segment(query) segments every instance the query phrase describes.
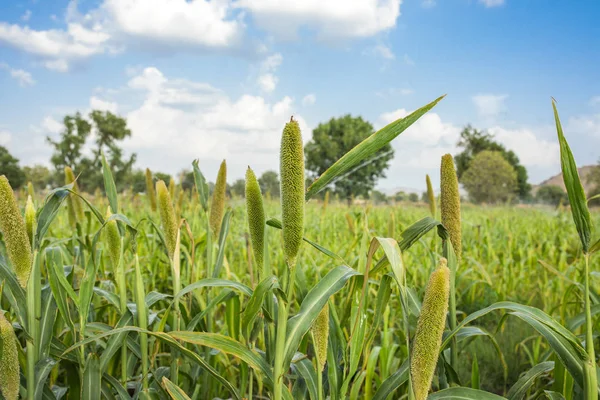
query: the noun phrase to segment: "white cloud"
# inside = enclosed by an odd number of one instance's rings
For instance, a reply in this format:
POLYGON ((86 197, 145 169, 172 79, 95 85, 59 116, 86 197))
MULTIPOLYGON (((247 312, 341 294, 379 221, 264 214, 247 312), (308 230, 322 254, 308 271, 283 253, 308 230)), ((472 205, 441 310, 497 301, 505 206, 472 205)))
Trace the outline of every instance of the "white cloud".
POLYGON ((42 132, 50 133, 55 135, 59 133, 63 130, 63 126, 60 122, 49 116, 48 116, 43 119, 43 120, 41 124, 42 132))
POLYGON ((101 25, 89 29, 78 23, 69 23, 66 31, 60 30, 43 30, 39 31, 33 30, 26 26, 13 25, 0 21, 0 41, 33 55, 41 59, 43 65, 50 69, 61 71, 68 71, 70 63, 85 59, 91 56, 109 51, 108 41, 110 37, 107 33, 102 31, 101 25))
POLYGON ((0 69, 4 69, 4 70, 8 71, 11 77, 18 81, 18 82, 21 87, 32 86, 35 84, 35 81, 30 73, 24 70, 20 69, 15 69, 11 68, 8 64, 4 63, 0 63, 0 69))
POLYGON ((21 16, 21 20, 26 22, 30 20, 32 14, 31 10, 26 10, 24 14, 21 16))
POLYGON ((595 137, 600 137, 600 112, 599 114, 585 115, 577 116, 569 119, 567 130, 575 132, 580 133, 595 137))
POLYGON ((302 101, 302 105, 305 106, 310 106, 315 104, 316 102, 316 95, 312 93, 303 97, 302 101))
POLYGON ((304 132, 309 132, 304 119, 295 112, 294 101, 287 95, 274 102, 269 102, 262 97, 245 94, 233 99, 222 91, 205 83, 168 77, 156 68, 150 67, 144 69, 128 83, 129 88, 144 97, 142 105, 132 105, 129 100, 118 101, 119 109, 129 109, 125 116, 133 136, 126 141, 124 146, 128 151, 138 153, 138 165, 166 172, 177 172, 183 168, 189 168, 192 160, 198 158, 202 169, 209 179, 214 179, 221 159, 227 159, 230 180, 243 176, 248 164, 259 173, 267 169, 277 169, 281 130, 292 114, 298 120, 304 132))
POLYGON ((108 111, 112 113, 116 113, 118 108, 117 103, 103 100, 93 95, 90 99, 90 109, 95 110, 104 111, 108 111))
POLYGON ((505 4, 505 0, 479 0, 479 3, 484 5, 487 8, 489 8, 501 6, 505 4))
POLYGON ((591 98, 589 102, 591 106, 600 106, 600 96, 595 96, 591 98))
POLYGON ((191 46, 222 48, 229 47, 238 42, 243 27, 240 21, 230 18, 230 14, 232 10, 230 1, 184 0, 105 0, 99 10, 104 18, 109 29, 117 36, 125 36, 137 40, 145 40, 170 47, 191 46))
POLYGON ((2 146, 6 146, 10 143, 11 139, 11 135, 10 132, 6 131, 0 131, 0 145, 2 146))
POLYGON ((436 0, 422 0, 421 3, 422 7, 426 8, 430 8, 435 7, 436 3, 436 0))
POLYGON ((508 129, 496 126, 488 130, 494 137, 499 142, 505 145, 507 149, 514 151, 523 165, 527 167, 556 167, 559 162, 559 144, 555 141, 549 141, 538 137, 534 130, 525 128, 517 129, 508 129))
POLYGON ((501 113, 506 111, 505 101, 509 95, 480 94, 472 97, 472 100, 475 105, 480 116, 486 118, 495 118, 501 113))
POLYGON ((318 0, 289 1, 273 0, 239 0, 235 3, 235 7, 249 11, 254 21, 262 28, 274 34, 279 38, 288 39, 294 38, 300 28, 307 28, 316 32, 318 38, 326 40, 356 37, 368 37, 393 28, 400 13, 400 7, 402 0, 330 0, 326 1, 318 0))
POLYGON ((283 59, 282 55, 278 52, 267 57, 262 63, 260 69, 261 73, 257 79, 257 83, 260 89, 265 92, 270 93, 274 91, 280 79, 274 74, 282 63, 283 59))
POLYGON ((374 54, 388 60, 391 60, 395 58, 395 56, 391 48, 382 44, 378 44, 372 50, 374 54))

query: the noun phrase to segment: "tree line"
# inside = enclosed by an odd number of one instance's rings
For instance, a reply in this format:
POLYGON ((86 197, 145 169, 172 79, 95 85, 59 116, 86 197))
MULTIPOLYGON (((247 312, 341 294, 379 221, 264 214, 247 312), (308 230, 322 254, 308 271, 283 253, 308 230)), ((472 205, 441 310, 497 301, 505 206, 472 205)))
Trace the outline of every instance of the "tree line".
MULTIPOLYGON (((19 167, 19 161, 4 147, 0 146, 0 175, 5 174, 15 189, 31 182, 37 189, 64 185, 64 168, 70 166, 78 175, 79 189, 90 193, 103 188, 101 158, 104 154, 113 172, 118 191, 129 188, 134 192, 146 191, 145 171, 135 167, 137 154, 125 155, 120 143, 132 134, 124 118, 109 111, 93 110, 86 116, 77 113, 63 117, 63 129, 57 138, 46 137, 53 151, 50 161, 50 167, 39 165, 19 167)), ((557 204, 566 202, 566 194, 561 187, 544 186, 540 188, 534 198, 527 171, 514 152, 495 140, 492 134, 467 125, 462 131, 457 145, 461 151, 454 156, 458 178, 470 201, 477 203, 539 202, 557 204)), ((376 131, 371 123, 360 117, 346 115, 320 124, 312 131, 312 138, 305 146, 306 179, 308 186, 340 157, 376 131)), ((384 177, 395 154, 389 143, 370 159, 330 186, 329 190, 338 198, 349 201, 355 198, 370 198, 377 202, 392 200, 397 201, 419 201, 418 194, 397 193, 390 197, 374 189, 378 180, 384 177)), ((262 191, 273 197, 279 197, 279 177, 273 169, 263 173, 259 180, 262 191)), ((168 182, 172 179, 177 180, 186 191, 193 187, 193 175, 191 170, 183 170, 177 177, 155 170, 154 177, 168 182)), ((238 179, 226 187, 229 195, 240 197, 244 195, 244 179, 238 179)), ((600 164, 589 176, 593 189, 589 196, 600 193, 600 164)), ((421 201, 425 201, 427 196, 423 195, 421 201)))

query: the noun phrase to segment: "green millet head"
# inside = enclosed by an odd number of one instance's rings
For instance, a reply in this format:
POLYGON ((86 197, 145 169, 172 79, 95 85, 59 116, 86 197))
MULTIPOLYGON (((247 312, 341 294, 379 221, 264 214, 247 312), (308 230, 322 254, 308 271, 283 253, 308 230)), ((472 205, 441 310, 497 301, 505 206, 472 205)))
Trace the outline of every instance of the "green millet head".
POLYGON ((6 177, 3 174, 0 178, 0 229, 3 233, 6 250, 20 285, 25 288, 31 272, 32 264, 32 253, 30 241, 25 223, 18 206, 12 189, 6 177))
POLYGON ((329 331, 329 305, 326 303, 324 307, 319 314, 311 329, 315 343, 314 344, 318 362, 319 372, 323 372, 327 359, 327 355, 329 331))
MULTIPOLYGON (((118 227, 118 224, 116 220, 112 220, 106 223, 105 229, 105 236, 108 253, 112 263, 113 268, 117 268, 120 260, 121 246, 121 238, 118 227)), ((110 218, 112 214, 109 207, 107 207, 106 219, 110 218)))
POLYGON ((433 218, 435 218, 436 212, 436 203, 435 196, 432 185, 429 175, 426 175, 427 194, 430 210, 430 212, 433 218))
POLYGON ((441 258, 438 267, 431 275, 426 289, 414 339, 411 360, 411 376, 416 400, 425 400, 430 388, 439 355, 448 307, 450 284, 450 272, 447 266, 447 259, 441 258))
POLYGON ((0 312, 0 391, 6 400, 14 400, 18 399, 19 391, 20 373, 17 346, 17 342, 12 325, 6 318, 1 310, 0 312))
POLYGON ((292 267, 295 263, 298 252, 303 239, 304 223, 305 187, 304 157, 303 143, 299 123, 292 118, 290 122, 286 124, 282 134, 280 154, 281 199, 282 213, 282 227, 284 254, 288 267, 292 267))
POLYGON ((145 172, 146 186, 146 194, 149 200, 151 208, 152 211, 155 212, 157 208, 155 191, 154 188, 152 172, 147 168, 145 172))
POLYGON ((168 190, 169 188, 169 193, 171 197, 171 199, 175 200, 176 198, 176 185, 175 181, 173 177, 171 177, 169 183, 168 190))
POLYGON ((36 212, 31 195, 28 195, 25 210, 25 216, 24 214, 25 219, 26 231, 30 242, 33 246, 33 237, 35 232, 36 226, 36 212))
POLYGON ((32 197, 32 198, 35 197, 35 193, 33 183, 30 181, 29 180, 27 187, 28 195, 32 197))
POLYGON ((448 231, 452 245, 459 260, 460 260, 462 251, 461 224, 460 196, 457 176, 452 156, 447 154, 442 157, 441 166, 441 221, 448 231))
MULTIPOLYGON (((82 207, 81 200, 75 194, 71 194, 68 199, 69 199, 68 204, 72 209, 73 216, 74 216, 76 221, 80 221, 83 222, 84 218, 83 205, 82 207)), ((74 173, 71 167, 66 166, 64 170, 65 174, 65 184, 73 184, 72 190, 76 193, 79 193, 78 187, 74 173)))
POLYGON ((223 160, 220 166, 213 193, 210 212, 210 227, 215 238, 219 236, 225 206, 227 169, 225 160, 223 160))
POLYGON ((250 237, 255 261, 261 271, 263 264, 264 239, 265 225, 265 216, 262 196, 260 186, 254 173, 249 166, 246 173, 245 195, 250 237))
POLYGON ((157 205, 163 228, 169 258, 172 259, 175 250, 178 228, 175 213, 168 189, 164 181, 160 180, 156 183, 157 205))

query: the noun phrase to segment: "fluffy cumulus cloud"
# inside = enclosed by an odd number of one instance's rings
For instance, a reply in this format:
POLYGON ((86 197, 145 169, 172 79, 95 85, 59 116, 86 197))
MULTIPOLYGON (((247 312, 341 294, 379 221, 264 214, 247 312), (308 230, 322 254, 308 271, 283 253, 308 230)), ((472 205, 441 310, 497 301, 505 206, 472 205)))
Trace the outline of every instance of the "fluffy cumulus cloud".
POLYGON ((475 105, 480 116, 484 118, 494 118, 498 116, 502 113, 506 111, 506 107, 505 102, 508 97, 508 95, 503 94, 499 95, 491 94, 479 94, 472 97, 472 100, 475 105))
MULTIPOLYGON (((167 76, 156 67, 144 68, 138 75, 132 77, 128 83, 129 91, 135 93, 130 98, 142 96, 142 104, 124 104, 129 111, 125 115, 133 136, 125 142, 126 151, 138 152, 138 165, 172 173, 190 167, 192 160, 198 158, 202 169, 212 180, 222 159, 228 159, 230 179, 243 177, 246 167, 250 165, 260 173, 267 169, 276 169, 278 164, 278 154, 281 130, 292 114, 299 121, 304 132, 309 132, 304 119, 295 113, 295 105, 292 98, 285 96, 274 102, 269 102, 262 97, 246 94, 233 99, 222 91, 206 83, 179 79, 167 76)), ((131 99, 123 99, 118 102, 121 110, 121 102, 128 103, 131 99)))
POLYGON ((523 128, 519 129, 508 129, 496 126, 487 130, 494 136, 496 140, 505 145, 506 148, 513 150, 525 167, 548 167, 550 168, 559 166, 559 147, 557 142, 546 140, 541 138, 539 133, 532 129, 523 128))
POLYGON ((112 113, 116 113, 118 108, 117 103, 104 100, 93 95, 90 99, 90 109, 94 110, 107 111, 108 111, 112 113))
MULTIPOLYGON (((399 16, 401 0, 356 0, 349 2, 342 0, 323 1, 319 0, 305 0, 301 2, 268 0, 102 0, 98 6, 83 14, 79 13, 76 1, 72 0, 65 14, 65 27, 60 29, 35 29, 28 26, 0 21, 0 42, 18 49, 34 57, 42 65, 49 69, 64 72, 69 71, 73 66, 95 55, 119 53, 131 47, 154 52, 197 51, 222 51, 259 52, 259 48, 248 37, 248 24, 251 20, 275 39, 291 39, 300 28, 314 30, 320 39, 341 39, 371 36, 394 27, 399 16)), ((263 79, 269 89, 276 83, 272 77, 263 79)))
POLYGON ((36 83, 31 74, 23 69, 19 69, 11 68, 8 64, 4 63, 0 63, 0 69, 6 70, 12 78, 16 80, 21 87, 32 86, 36 83))
POLYGON ((276 53, 269 56, 262 62, 260 69, 260 74, 257 79, 257 83, 260 89, 265 92, 269 93, 274 91, 280 79, 275 74, 277 70, 283 61, 283 57, 280 53, 276 53))
POLYGON ((258 26, 283 39, 291 39, 296 36, 300 28, 307 28, 313 30, 319 39, 328 40, 355 37, 367 37, 393 28, 400 13, 400 7, 402 0, 330 0, 326 1, 318 0, 289 1, 273 0, 239 0, 234 4, 238 8, 248 11, 258 26))

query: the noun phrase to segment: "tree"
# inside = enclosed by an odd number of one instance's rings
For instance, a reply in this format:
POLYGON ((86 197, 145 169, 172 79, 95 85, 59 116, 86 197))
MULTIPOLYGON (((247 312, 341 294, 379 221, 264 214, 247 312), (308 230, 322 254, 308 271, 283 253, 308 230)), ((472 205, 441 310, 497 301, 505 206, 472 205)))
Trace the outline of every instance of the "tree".
POLYGON ((243 179, 237 179, 231 186, 231 192, 233 196, 243 198, 245 197, 245 180, 243 179))
MULTIPOLYGON (((374 132, 373 125, 359 117, 353 117, 349 114, 339 118, 332 118, 328 122, 319 124, 313 131, 313 138, 305 145, 305 167, 311 178, 316 178, 325 172, 329 167, 350 150, 374 132)), ((373 189, 378 179, 385 176, 385 170, 389 167, 389 163, 394 154, 391 145, 387 144, 371 158, 361 164, 359 168, 354 169, 333 184, 333 191, 342 198, 349 200, 353 197, 366 196, 373 189)))
POLYGON ((159 180, 163 180, 167 186, 168 185, 169 185, 171 179, 171 175, 166 173, 158 172, 154 172, 156 173, 153 173, 155 180, 155 182, 159 180))
POLYGON ((538 202, 552 205, 557 206, 562 203, 562 204, 566 204, 568 201, 568 196, 566 192, 559 186, 555 185, 546 185, 539 188, 536 195, 538 202))
POLYGON ((278 198, 280 195, 280 183, 278 175, 275 171, 270 170, 264 172, 258 180, 261 190, 261 192, 265 195, 269 192, 270 196, 278 198))
POLYGON ((135 169, 127 178, 127 182, 128 186, 132 191, 134 193, 142 193, 146 192, 146 180, 145 171, 140 169, 135 169))
POLYGON ((412 202, 417 202, 419 201, 419 197, 417 193, 410 193, 408 197, 409 201, 412 202))
POLYGON ((23 167, 23 171, 25 175, 26 181, 31 182, 35 188, 40 189, 45 189, 48 185, 52 184, 52 176, 50 170, 46 166, 37 164, 33 166, 27 166, 23 167))
POLYGON ((501 144, 495 141, 493 135, 486 132, 477 130, 468 124, 463 130, 458 145, 463 148, 463 151, 454 157, 457 169, 457 175, 460 182, 463 183, 461 179, 463 175, 469 168, 475 156, 481 152, 486 150, 499 152, 510 164, 516 170, 518 185, 518 195, 521 200, 528 200, 531 196, 531 185, 527 182, 528 176, 526 168, 520 164, 519 159, 513 151, 507 149, 501 144))
POLYGON ((94 110, 89 115, 87 120, 79 112, 73 116, 65 115, 63 122, 65 129, 61 134, 59 140, 54 140, 48 136, 47 141, 55 148, 51 159, 56 171, 56 180, 60 182, 63 174, 64 167, 69 166, 79 174, 78 185, 82 190, 91 192, 98 188, 103 187, 103 180, 101 158, 104 152, 113 175, 118 190, 122 190, 126 184, 126 178, 130 174, 137 155, 133 153, 128 159, 124 159, 123 152, 118 143, 131 135, 125 119, 110 112, 94 110), (82 151, 93 131, 95 139, 91 157, 85 157, 82 151))
POLYGON ((486 202, 491 203, 505 202, 511 199, 517 194, 518 186, 517 173, 514 168, 503 156, 501 152, 485 150, 476 155, 471 162, 469 168, 462 174, 462 182, 469 195, 470 200, 476 203, 486 202))
POLYGON ((377 190, 372 190, 370 196, 370 197, 374 202, 376 204, 382 204, 380 203, 386 204, 387 202, 387 197, 384 193, 377 190))
POLYGON ((21 187, 25 182, 25 175, 19 166, 19 160, 11 155, 6 147, 0 146, 0 175, 5 175, 11 185, 13 189, 17 189, 21 187))

